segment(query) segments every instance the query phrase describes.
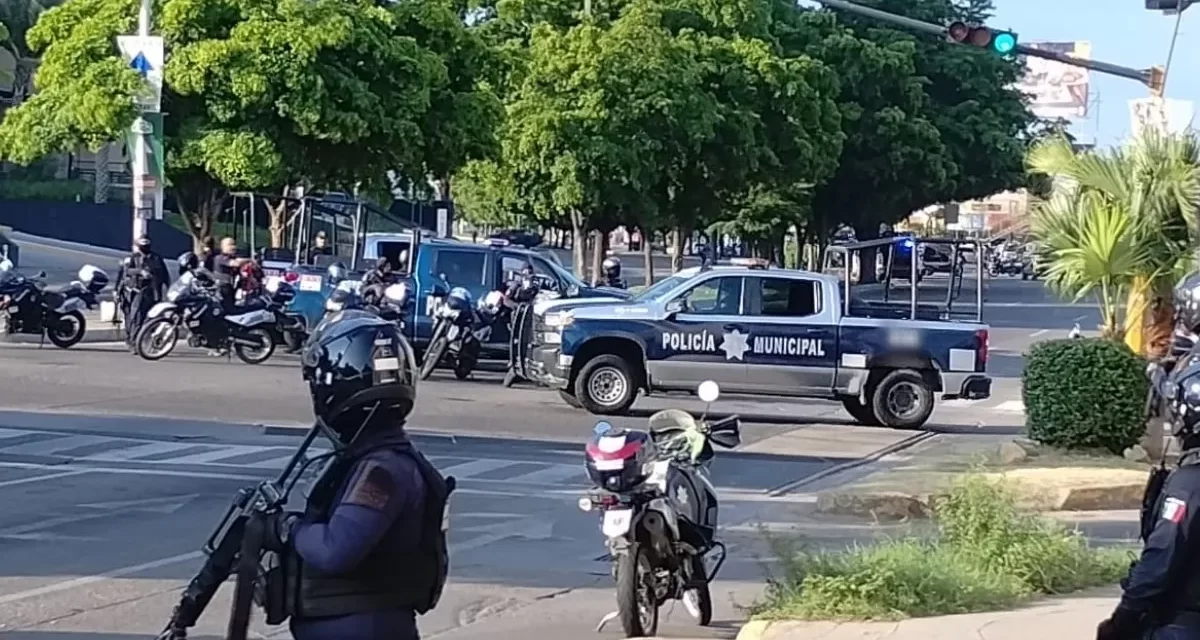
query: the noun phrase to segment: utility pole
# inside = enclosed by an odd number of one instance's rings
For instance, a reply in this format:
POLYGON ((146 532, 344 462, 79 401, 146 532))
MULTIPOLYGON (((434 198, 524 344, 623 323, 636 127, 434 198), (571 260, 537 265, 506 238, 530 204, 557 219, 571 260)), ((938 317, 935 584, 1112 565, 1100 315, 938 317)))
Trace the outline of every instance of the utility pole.
POLYGON ((134 36, 117 36, 117 43, 122 55, 130 65, 147 83, 143 91, 133 98, 139 112, 128 133, 127 140, 131 155, 131 163, 133 202, 132 236, 135 240, 146 232, 149 219, 163 219, 163 194, 162 190, 163 168, 161 96, 163 79, 164 47, 162 38, 150 35, 152 16, 151 0, 141 0, 138 15, 138 34, 134 36))
MULTIPOLYGON (((1002 52, 1041 58, 1137 81, 1150 86, 1152 69, 1141 70, 1096 60, 1081 59, 1016 43, 1014 48, 1002 52)), ((844 0, 814 0, 821 4, 837 10, 877 20, 907 30, 942 37, 950 37, 949 27, 914 19, 867 7, 844 0)), ((1175 0, 1188 3, 1192 0, 1175 0)))

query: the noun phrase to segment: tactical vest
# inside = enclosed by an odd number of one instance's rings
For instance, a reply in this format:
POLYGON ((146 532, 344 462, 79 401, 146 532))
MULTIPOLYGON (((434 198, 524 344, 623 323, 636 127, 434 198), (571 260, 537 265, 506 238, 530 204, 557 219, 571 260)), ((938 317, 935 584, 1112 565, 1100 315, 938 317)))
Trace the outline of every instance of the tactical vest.
POLYGON ((378 611, 412 610, 422 615, 437 606, 447 578, 449 565, 447 541, 449 498, 456 485, 454 477, 444 478, 421 453, 408 444, 387 444, 359 453, 354 457, 335 462, 335 466, 326 472, 310 494, 306 518, 326 521, 332 512, 338 490, 357 461, 372 451, 388 449, 408 455, 417 465, 426 487, 419 540, 414 548, 400 552, 383 551, 370 553, 354 571, 339 575, 325 575, 305 565, 297 553, 265 554, 256 598, 265 611, 268 625, 280 624, 289 617, 307 618, 337 616, 378 611))

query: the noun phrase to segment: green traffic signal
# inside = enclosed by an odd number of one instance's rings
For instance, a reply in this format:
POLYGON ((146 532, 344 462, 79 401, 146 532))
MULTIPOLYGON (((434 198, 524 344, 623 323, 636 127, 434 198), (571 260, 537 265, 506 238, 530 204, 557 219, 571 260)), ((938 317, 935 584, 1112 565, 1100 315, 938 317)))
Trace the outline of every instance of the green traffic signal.
POLYGON ((1012 52, 1016 47, 1016 38, 1013 34, 1005 32, 995 33, 992 43, 993 50, 999 54, 1006 55, 1012 52))

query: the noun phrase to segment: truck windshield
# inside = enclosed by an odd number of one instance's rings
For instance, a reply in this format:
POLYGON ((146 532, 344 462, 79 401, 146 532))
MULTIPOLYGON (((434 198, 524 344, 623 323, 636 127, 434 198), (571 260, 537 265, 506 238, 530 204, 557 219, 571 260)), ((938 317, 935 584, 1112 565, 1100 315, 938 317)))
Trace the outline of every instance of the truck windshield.
POLYGON ((630 300, 630 302, 636 303, 656 300, 670 291, 690 280, 690 276, 673 275, 652 285, 633 296, 630 300))
POLYGON ((567 282, 568 286, 572 285, 579 288, 584 288, 587 286, 572 273, 553 260, 546 259, 546 263, 558 276, 560 278, 567 282))

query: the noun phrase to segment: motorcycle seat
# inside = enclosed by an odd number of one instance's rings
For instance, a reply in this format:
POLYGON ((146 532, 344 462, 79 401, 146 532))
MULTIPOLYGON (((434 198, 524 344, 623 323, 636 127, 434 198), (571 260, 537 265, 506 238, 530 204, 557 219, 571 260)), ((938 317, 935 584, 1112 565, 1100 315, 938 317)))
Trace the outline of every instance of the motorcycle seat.
POLYGON ((82 285, 75 282, 64 285, 59 285, 47 287, 44 289, 44 293, 66 294, 82 290, 82 285))
POLYGON ((253 298, 236 306, 237 314, 241 314, 268 309, 269 305, 267 302, 259 298, 253 298))

